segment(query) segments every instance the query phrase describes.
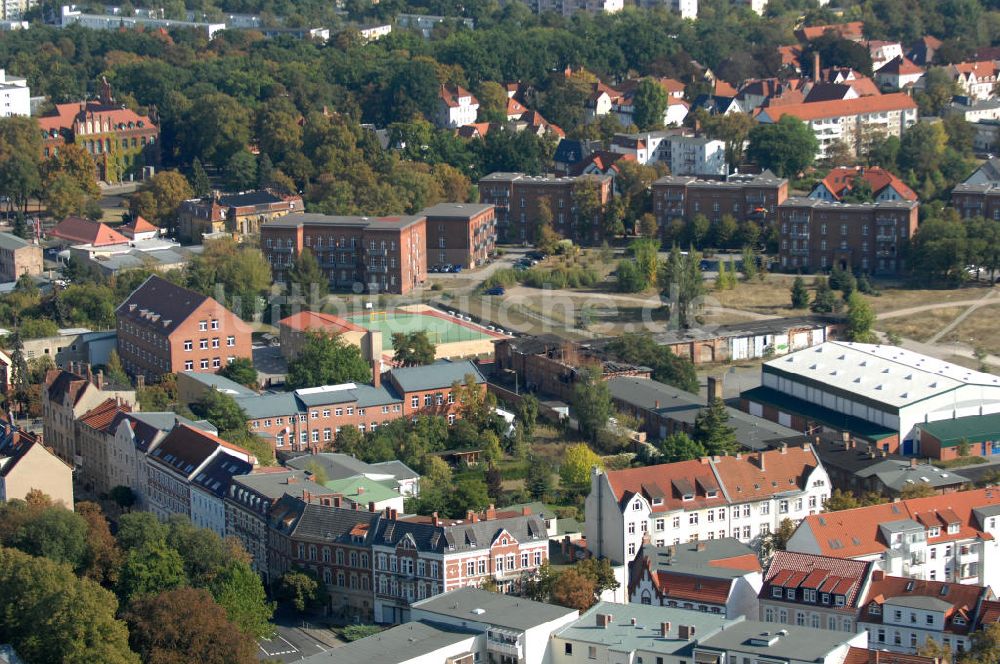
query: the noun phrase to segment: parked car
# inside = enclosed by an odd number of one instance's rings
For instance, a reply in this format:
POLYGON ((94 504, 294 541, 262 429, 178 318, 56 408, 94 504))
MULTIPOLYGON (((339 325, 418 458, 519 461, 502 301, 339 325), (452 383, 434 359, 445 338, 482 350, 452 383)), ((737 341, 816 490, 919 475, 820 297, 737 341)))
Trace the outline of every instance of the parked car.
POLYGON ((452 272, 456 273, 460 273, 462 270, 462 265, 458 264, 452 266, 452 272))
POLYGON ((431 267, 430 267, 428 271, 430 273, 439 273, 440 271, 440 267, 439 265, 435 265, 431 267))
POLYGON ((485 293, 486 295, 495 296, 503 296, 505 293, 505 288, 498 286, 486 290, 485 293))

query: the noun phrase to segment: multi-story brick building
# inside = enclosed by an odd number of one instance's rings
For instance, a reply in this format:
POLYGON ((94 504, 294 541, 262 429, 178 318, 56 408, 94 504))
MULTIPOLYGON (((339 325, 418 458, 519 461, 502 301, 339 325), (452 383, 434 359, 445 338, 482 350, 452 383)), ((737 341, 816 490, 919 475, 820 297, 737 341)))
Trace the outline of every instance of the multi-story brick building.
POLYGON ((183 514, 195 520, 195 512, 201 507, 192 500, 192 486, 206 467, 220 455, 227 455, 248 465, 252 464, 255 460, 252 454, 205 431, 183 424, 178 424, 146 457, 146 467, 148 482, 147 509, 162 520, 173 514, 183 514))
POLYGON ((135 390, 105 386, 99 376, 95 377, 88 367, 85 376, 71 371, 53 369, 47 373, 42 394, 43 428, 46 445, 51 447, 60 458, 73 465, 78 464, 79 449, 75 422, 86 413, 108 399, 119 399, 130 406, 134 406, 136 402, 135 390))
POLYGON ((183 242, 201 243, 203 236, 226 232, 240 235, 257 234, 262 224, 290 213, 305 211, 303 201, 299 195, 282 195, 269 190, 262 190, 226 194, 205 198, 197 198, 183 201, 178 210, 178 235, 183 242))
POLYGON ((757 175, 734 175, 725 180, 702 180, 694 177, 668 176, 656 180, 652 186, 653 210, 660 228, 665 230, 676 220, 688 220, 699 214, 703 215, 711 221, 716 221, 724 215, 730 215, 738 222, 750 220, 760 223, 774 219, 779 205, 785 201, 788 195, 788 179, 775 177, 769 170, 757 175))
POLYGON ((811 445, 798 448, 787 447, 733 456, 716 457, 610 472, 592 471, 590 492, 586 500, 586 538, 591 554, 621 563, 633 560, 646 534, 656 546, 731 536, 744 543, 759 544, 760 538, 775 530, 783 519, 799 520, 806 516, 819 513, 830 492, 829 478, 811 445))
POLYGON ((288 271, 304 248, 310 248, 331 285, 343 289, 350 289, 359 284, 370 292, 406 293, 423 283, 427 276, 426 224, 424 216, 402 216, 374 218, 309 214, 291 215, 260 225, 261 249, 271 265, 275 281, 282 282, 287 278, 288 271))
POLYGON ((869 588, 873 569, 872 563, 836 557, 777 551, 764 574, 764 582, 759 594, 760 618, 763 622, 803 626, 814 629, 855 632, 857 615, 869 588))
POLYGON ((778 220, 780 235, 779 255, 780 265, 783 270, 805 272, 831 269, 835 265, 842 268, 874 274, 891 275, 901 274, 905 268, 903 248, 910 240, 917 229, 919 204, 914 201, 890 201, 859 204, 830 202, 793 196, 778 206, 778 220))
POLYGON ((155 118, 141 115, 114 101, 109 84, 104 80, 101 87, 99 99, 83 102, 57 104, 51 114, 37 118, 43 139, 42 156, 48 158, 57 155, 61 146, 70 143, 78 144, 90 154, 96 165, 95 179, 111 182, 143 177, 143 167, 159 164, 159 130, 155 118))
POLYGON ((957 209, 963 219, 979 217, 995 220, 1000 220, 1000 182, 983 182, 981 183, 961 183, 952 190, 952 206, 957 209))
POLYGON ((132 292, 116 311, 118 342, 118 350, 125 368, 129 373, 153 380, 164 374, 185 371, 206 371, 215 372, 235 359, 251 357, 251 336, 249 326, 216 300, 172 283, 154 274, 132 292))
POLYGON ((475 364, 469 361, 454 362, 442 361, 431 365, 393 369, 383 375, 376 370, 374 384, 368 385, 351 383, 339 385, 305 388, 285 393, 257 394, 221 377, 182 373, 179 377, 179 400, 186 405, 198 399, 209 389, 223 390, 232 395, 248 416, 248 425, 253 432, 271 443, 276 451, 303 451, 329 447, 342 427, 353 426, 364 432, 373 431, 383 424, 403 417, 412 418, 418 415, 438 415, 453 423, 459 415, 460 406, 452 390, 454 383, 465 384, 467 375, 485 392, 487 383, 475 364))
POLYGON ((0 282, 8 282, 15 281, 23 275, 36 276, 41 274, 43 269, 42 247, 9 233, 0 233, 0 282))
POLYGON ((888 574, 919 579, 996 587, 1000 572, 1000 547, 996 538, 1000 533, 1000 491, 989 488, 905 500, 806 517, 789 540, 787 550, 869 562, 888 574))
POLYGON ((563 237, 581 244, 599 244, 604 238, 604 212, 613 195, 613 178, 609 175, 582 175, 573 177, 531 176, 520 173, 495 172, 484 177, 479 181, 480 201, 495 205, 499 236, 507 242, 522 243, 535 241, 539 220, 539 209, 547 203, 551 214, 553 229, 563 237), (596 194, 597 209, 593 210, 593 217, 584 219, 577 205, 578 193, 582 187, 593 187, 596 194))
POLYGON ((269 541, 268 527, 272 506, 284 495, 301 496, 308 501, 332 500, 332 493, 310 479, 304 471, 271 467, 259 469, 252 473, 232 478, 224 500, 226 524, 226 535, 237 538, 251 557, 251 565, 264 579, 266 584, 270 582, 268 549, 269 541))
POLYGON ((471 268, 484 264, 494 251, 497 238, 497 228, 495 208, 488 204, 467 204, 443 203, 424 210, 420 213, 426 217, 427 261, 435 266, 448 264, 471 268))
POLYGON ((376 621, 391 623, 409 620, 411 603, 460 587, 479 584, 493 578, 504 591, 513 588, 524 573, 531 573, 548 559, 548 541, 544 520, 525 507, 520 513, 500 513, 491 505, 483 514, 469 512, 463 520, 442 519, 435 513, 430 517, 400 517, 392 510, 380 521, 371 540, 374 568, 374 617, 376 621))
POLYGON ((345 509, 326 504, 320 504, 290 495, 285 495, 276 501, 270 508, 268 549, 270 578, 277 579, 284 573, 296 568, 310 570, 322 584, 325 597, 324 605, 326 610, 334 615, 351 621, 368 623, 377 618, 374 612, 372 557, 371 543, 384 515, 378 511, 345 509))

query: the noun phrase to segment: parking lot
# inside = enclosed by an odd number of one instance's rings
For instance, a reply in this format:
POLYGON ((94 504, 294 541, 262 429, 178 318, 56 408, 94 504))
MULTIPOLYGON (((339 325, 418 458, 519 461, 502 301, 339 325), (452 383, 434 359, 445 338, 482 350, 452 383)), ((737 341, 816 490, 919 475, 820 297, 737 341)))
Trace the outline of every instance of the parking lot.
MULTIPOLYGON (((281 625, 275 625, 276 633, 271 639, 261 639, 257 642, 259 647, 258 658, 262 661, 284 663, 290 663, 328 651, 337 644, 329 640, 322 641, 310 634, 311 630, 281 625)), ((323 630, 324 634, 329 633, 332 640, 332 634, 327 630, 323 630)))

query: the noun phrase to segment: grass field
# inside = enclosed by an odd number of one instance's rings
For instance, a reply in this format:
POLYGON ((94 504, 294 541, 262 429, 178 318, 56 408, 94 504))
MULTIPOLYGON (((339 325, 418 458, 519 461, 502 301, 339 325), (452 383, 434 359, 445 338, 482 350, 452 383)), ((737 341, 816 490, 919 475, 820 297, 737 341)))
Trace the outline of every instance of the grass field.
POLYGON ((408 333, 418 331, 426 331, 431 342, 435 344, 484 339, 490 336, 483 331, 467 327, 449 320, 430 315, 387 312, 383 318, 381 313, 357 315, 348 317, 349 321, 367 329, 381 331, 383 339, 383 350, 393 350, 392 333, 408 333))

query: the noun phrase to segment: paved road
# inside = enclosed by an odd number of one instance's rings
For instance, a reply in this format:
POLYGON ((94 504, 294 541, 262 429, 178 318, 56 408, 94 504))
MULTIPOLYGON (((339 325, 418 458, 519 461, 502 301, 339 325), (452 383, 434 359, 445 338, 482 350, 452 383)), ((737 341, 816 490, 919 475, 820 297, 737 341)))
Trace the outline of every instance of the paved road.
POLYGON ((275 625, 276 633, 271 639, 261 639, 258 643, 259 648, 258 657, 262 661, 286 663, 295 662, 304 658, 319 654, 330 649, 330 644, 322 642, 299 628, 281 625, 275 625))

